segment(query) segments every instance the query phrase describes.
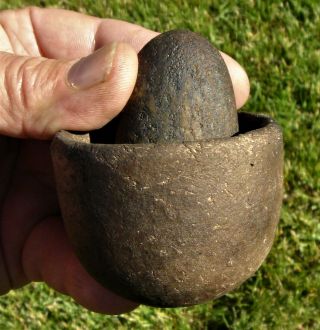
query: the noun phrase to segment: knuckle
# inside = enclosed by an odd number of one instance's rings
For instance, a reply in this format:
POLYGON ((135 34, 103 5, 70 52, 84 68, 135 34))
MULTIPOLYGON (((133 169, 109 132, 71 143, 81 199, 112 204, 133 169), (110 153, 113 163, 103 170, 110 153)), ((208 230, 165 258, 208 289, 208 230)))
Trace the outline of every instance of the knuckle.
MULTIPOLYGON (((32 60, 27 58, 21 57, 12 56, 12 57, 5 67, 4 82, 9 104, 12 110, 18 111, 22 109, 29 109, 32 105, 34 83, 35 78, 32 72, 31 68, 32 64, 32 60)), ((16 111, 11 111, 14 113, 16 111)))
POLYGON ((63 65, 56 63, 52 63, 53 60, 43 59, 45 58, 22 57, 12 56, 5 69, 4 79, 5 89, 7 93, 10 105, 14 107, 14 108, 28 110, 31 112, 37 110, 43 103, 47 103, 53 94, 55 89, 61 81, 64 69, 63 65))
POLYGON ((56 93, 61 94, 64 86, 64 80, 60 78, 63 76, 64 64, 56 61, 43 58, 16 56, 8 53, 2 56, 3 69, 0 73, 2 77, 2 82, 0 82, 2 86, 0 110, 1 114, 0 127, 15 127, 15 134, 20 135, 28 135, 36 129, 40 129, 45 124, 46 114, 44 110, 52 105, 51 103, 57 101, 53 98, 56 93))

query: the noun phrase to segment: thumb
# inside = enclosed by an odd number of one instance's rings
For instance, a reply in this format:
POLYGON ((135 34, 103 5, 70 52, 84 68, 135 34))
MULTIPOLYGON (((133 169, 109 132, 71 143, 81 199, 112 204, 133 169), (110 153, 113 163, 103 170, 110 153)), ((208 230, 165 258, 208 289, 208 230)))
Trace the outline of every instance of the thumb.
POLYGON ((49 138, 56 132, 61 129, 84 131, 96 129, 104 125, 119 113, 125 105, 131 94, 135 84, 137 74, 138 62, 136 53, 129 45, 112 43, 77 61, 55 60, 38 57, 30 57, 16 56, 8 53, 0 52, 0 60, 2 64, 0 70, 0 134, 16 137, 43 139, 49 138))

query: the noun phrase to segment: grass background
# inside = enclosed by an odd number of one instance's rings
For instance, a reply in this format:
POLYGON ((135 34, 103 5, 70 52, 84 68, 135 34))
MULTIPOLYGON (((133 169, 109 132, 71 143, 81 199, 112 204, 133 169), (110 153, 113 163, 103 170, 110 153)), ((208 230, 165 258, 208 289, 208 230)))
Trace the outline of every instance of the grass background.
POLYGON ((15 8, 30 5, 62 7, 98 16, 124 19, 160 31, 176 28, 186 28, 200 33, 208 38, 221 49, 234 57, 245 67, 251 80, 251 98, 245 107, 246 111, 267 113, 275 118, 283 127, 285 146, 285 192, 283 209, 275 243, 270 256, 256 275, 235 291, 215 301, 194 307, 162 310, 143 306, 128 314, 117 316, 107 316, 92 313, 75 304, 71 299, 54 292, 43 284, 33 284, 0 298, 0 329, 223 329, 320 329, 320 163, 319 159, 320 121, 320 5, 318 0, 263 1, 259 0, 190 1, 124 0, 97 1, 84 0, 0 1, 0 9, 15 8))

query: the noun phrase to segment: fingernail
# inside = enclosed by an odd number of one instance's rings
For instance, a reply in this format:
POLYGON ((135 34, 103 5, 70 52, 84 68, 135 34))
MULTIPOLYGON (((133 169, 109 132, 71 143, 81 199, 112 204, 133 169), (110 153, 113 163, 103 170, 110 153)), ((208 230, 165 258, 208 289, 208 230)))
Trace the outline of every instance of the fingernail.
POLYGON ((112 43, 102 48, 101 48, 88 56, 81 59, 72 66, 69 70, 67 78, 69 83, 73 88, 80 89, 86 89, 95 85, 103 82, 106 80, 112 69, 114 56, 115 54, 117 43, 112 43))

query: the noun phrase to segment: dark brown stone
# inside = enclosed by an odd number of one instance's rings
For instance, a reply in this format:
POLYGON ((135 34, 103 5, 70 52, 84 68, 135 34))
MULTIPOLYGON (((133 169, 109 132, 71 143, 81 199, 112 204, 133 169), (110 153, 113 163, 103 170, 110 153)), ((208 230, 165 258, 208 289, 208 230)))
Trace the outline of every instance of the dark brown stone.
POLYGON ((277 124, 266 117, 241 113, 239 117, 240 133, 233 137, 202 142, 154 144, 117 144, 111 145, 90 143, 89 137, 63 132, 57 134, 52 145, 52 155, 59 199, 66 230, 78 256, 89 273, 106 287, 123 296, 141 303, 163 307, 184 306, 200 303, 220 296, 238 286, 255 272, 267 255, 271 247, 279 217, 282 197, 282 182, 283 148, 281 131, 277 124))
POLYGON ((237 114, 233 89, 228 70, 218 50, 211 45, 209 41, 197 34, 189 31, 174 30, 162 34, 150 41, 139 53, 139 68, 137 82, 131 98, 119 117, 119 124, 116 136, 116 143, 150 143, 200 141, 208 141, 214 138, 229 137, 238 132, 237 114))

